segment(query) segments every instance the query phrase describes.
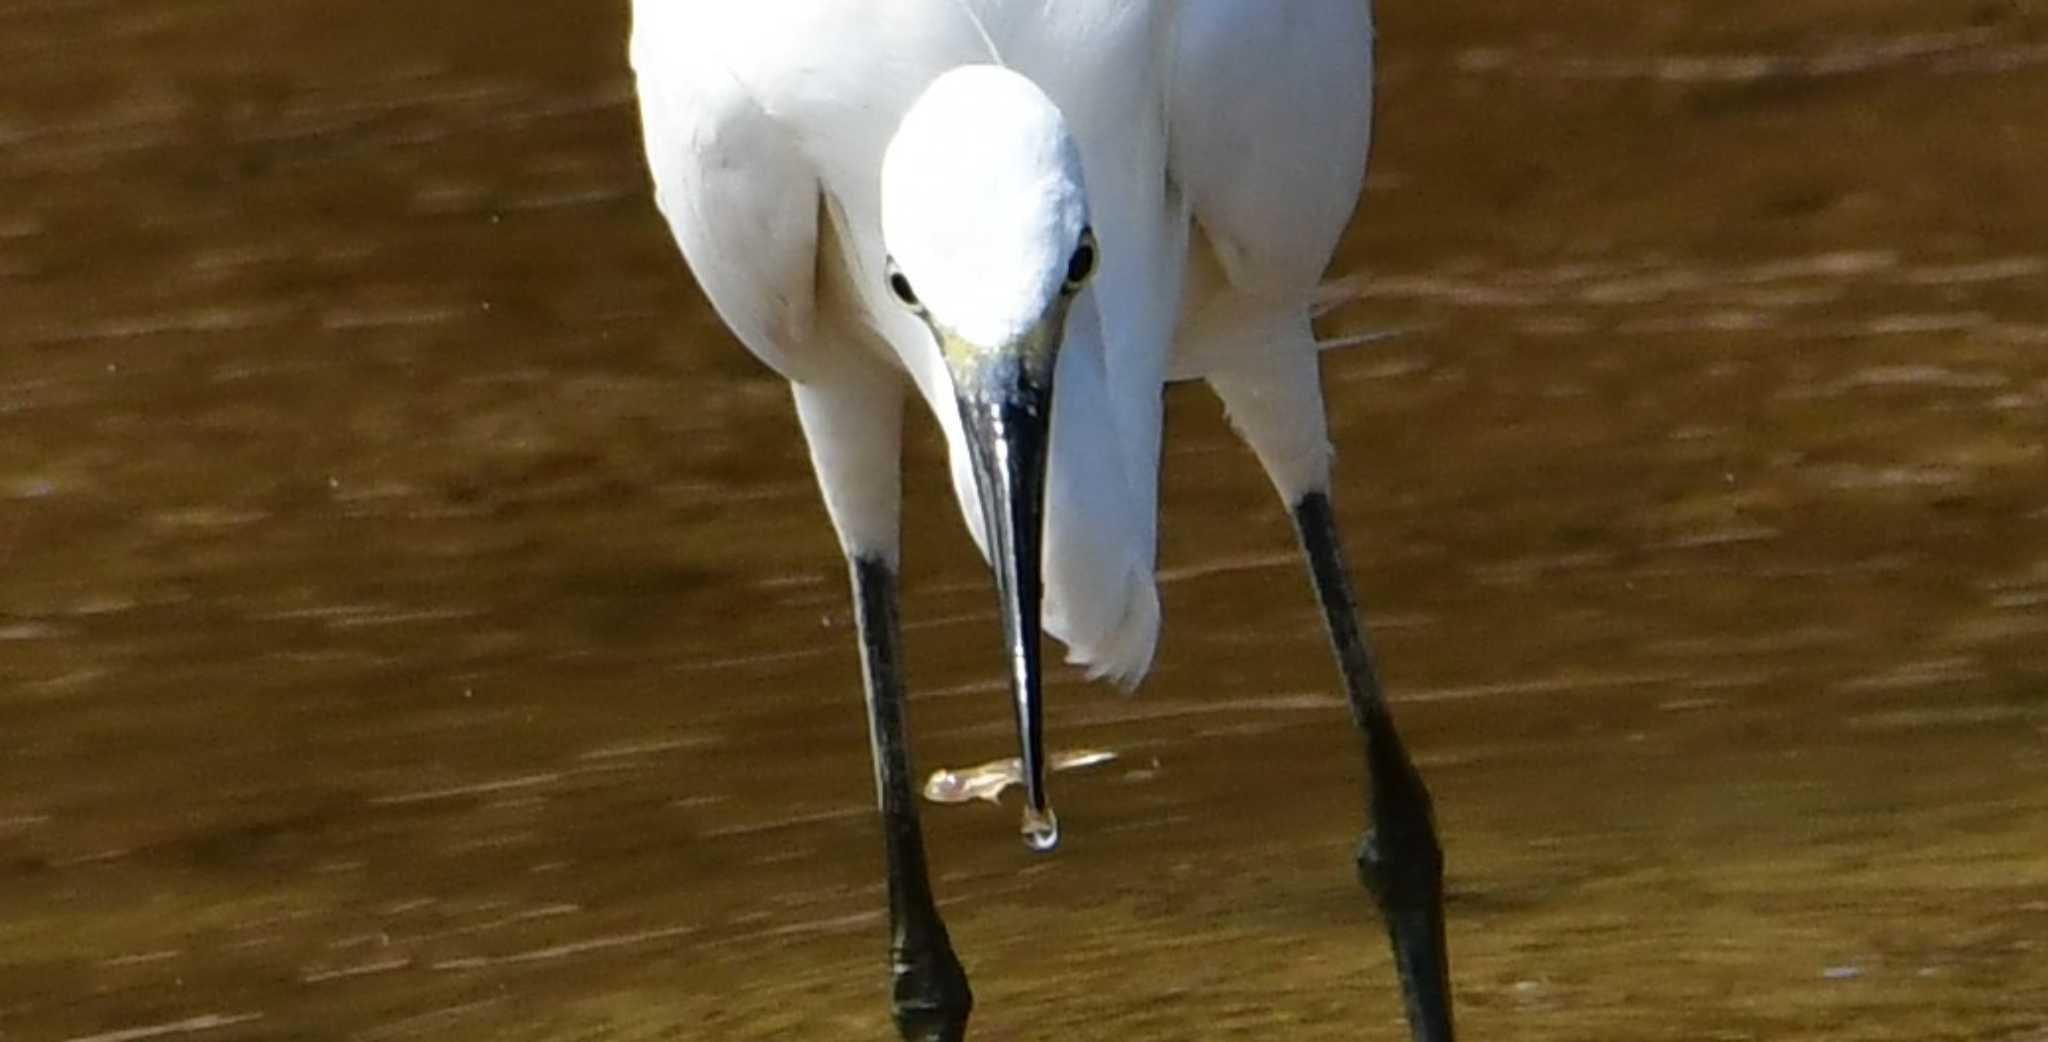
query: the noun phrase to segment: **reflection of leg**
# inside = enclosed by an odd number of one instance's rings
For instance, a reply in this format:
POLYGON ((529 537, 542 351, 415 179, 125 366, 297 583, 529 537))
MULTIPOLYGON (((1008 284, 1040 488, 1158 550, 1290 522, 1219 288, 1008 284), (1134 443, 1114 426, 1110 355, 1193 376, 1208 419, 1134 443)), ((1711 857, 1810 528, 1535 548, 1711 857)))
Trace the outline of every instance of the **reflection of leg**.
POLYGON ((903 718, 904 694, 900 670, 895 573, 890 565, 876 558, 855 557, 852 562, 854 594, 863 661, 872 752, 886 851, 891 932, 892 1000, 896 1023, 905 1042, 956 1042, 963 1038, 973 999, 964 972, 953 951, 931 891, 912 781, 903 718))
POLYGON ((1371 787, 1369 827, 1356 856, 1360 879, 1378 901, 1391 938, 1412 1033, 1419 1042, 1449 1042, 1453 1039, 1447 950, 1442 909, 1442 855, 1435 832, 1430 797, 1395 728, 1358 623, 1357 610, 1328 495, 1316 491, 1303 496, 1294 507, 1294 519, 1346 685, 1355 720, 1362 732, 1371 787))

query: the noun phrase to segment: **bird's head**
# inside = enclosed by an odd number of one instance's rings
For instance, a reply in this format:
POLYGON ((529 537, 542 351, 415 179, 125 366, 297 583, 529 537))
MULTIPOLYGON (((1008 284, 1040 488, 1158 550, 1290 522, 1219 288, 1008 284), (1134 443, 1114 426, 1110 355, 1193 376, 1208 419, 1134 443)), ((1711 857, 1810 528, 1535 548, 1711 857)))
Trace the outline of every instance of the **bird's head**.
POLYGON ((1050 848, 1058 834, 1044 796, 1039 681, 1040 556, 1046 461, 1056 365, 1071 303, 1095 270, 1097 253, 1078 147, 1059 107, 1032 80, 1004 68, 980 65, 957 68, 937 78, 910 108, 887 149, 881 174, 881 212, 888 293, 923 320, 944 358, 952 382, 984 518, 984 540, 1002 597, 1027 794, 1025 833, 1034 848, 1050 848))
POLYGON ((1002 67, 970 64, 935 79, 905 115, 885 154, 881 178, 881 211, 889 292, 932 327, 958 384, 975 367, 1020 351, 1036 358, 1058 335, 1067 304, 1094 271, 1096 252, 1079 152, 1062 112, 1032 80, 1002 67))

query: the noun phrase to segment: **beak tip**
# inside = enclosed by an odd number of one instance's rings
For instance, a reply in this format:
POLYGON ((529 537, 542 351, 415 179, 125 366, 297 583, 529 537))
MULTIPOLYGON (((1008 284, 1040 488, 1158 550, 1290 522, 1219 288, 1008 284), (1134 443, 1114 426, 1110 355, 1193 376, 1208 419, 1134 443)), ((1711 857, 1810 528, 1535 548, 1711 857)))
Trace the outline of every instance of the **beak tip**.
POLYGON ((1056 849, 1060 842, 1060 827, 1056 816, 1049 808, 1042 810, 1027 805, 1024 812, 1020 831, 1028 848, 1037 853, 1047 853, 1056 849))

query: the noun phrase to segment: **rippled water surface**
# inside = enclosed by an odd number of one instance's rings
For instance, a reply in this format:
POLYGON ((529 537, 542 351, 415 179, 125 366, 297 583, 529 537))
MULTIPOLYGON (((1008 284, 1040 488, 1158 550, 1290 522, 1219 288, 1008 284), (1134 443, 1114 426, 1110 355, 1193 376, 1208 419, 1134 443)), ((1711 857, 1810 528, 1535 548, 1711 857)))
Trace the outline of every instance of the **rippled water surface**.
MULTIPOLYGON (((694 292, 647 200, 623 63, 624 5, 11 0, 0 19, 0 1040, 886 1038, 879 855, 843 574, 779 383, 729 342, 694 292)), ((1366 204, 1335 272, 1325 332, 1391 334, 1328 356, 1344 523, 1400 719, 1434 786, 1448 853, 1459 1016, 1469 1039, 2048 1040, 2048 123, 2048 11, 2032 0, 1658 3, 1630 9, 1462 0, 1383 4, 1383 128, 1366 204)), ((1013 813, 980 803, 926 809, 939 892, 980 997, 976 1038, 1405 1038, 1381 929, 1349 870, 1362 774, 1285 518, 1202 390, 1172 391, 1162 561, 1168 627, 1154 679, 1132 700, 1063 676, 1050 711, 1056 746, 1115 750, 1116 762, 1057 777, 1068 847, 1034 859, 1015 841, 1013 813)), ((929 427, 919 424, 909 484, 906 625, 920 766, 967 766, 1009 753, 991 592, 954 515, 929 427)))

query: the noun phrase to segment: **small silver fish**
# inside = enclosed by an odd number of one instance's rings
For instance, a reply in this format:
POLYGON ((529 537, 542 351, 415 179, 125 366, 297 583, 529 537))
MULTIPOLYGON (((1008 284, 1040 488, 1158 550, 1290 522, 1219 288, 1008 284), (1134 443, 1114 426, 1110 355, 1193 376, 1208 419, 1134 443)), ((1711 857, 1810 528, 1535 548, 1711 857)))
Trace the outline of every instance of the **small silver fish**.
MULTIPOLYGON (((926 799, 935 803, 958 804, 980 799, 999 804, 1002 792, 1010 786, 1022 784, 1022 764, 1019 758, 1011 757, 956 771, 942 768, 931 773, 923 790, 926 799)), ((1118 754, 1104 750, 1076 750, 1052 753, 1047 763, 1052 771, 1062 771, 1091 766, 1115 760, 1118 754)))

